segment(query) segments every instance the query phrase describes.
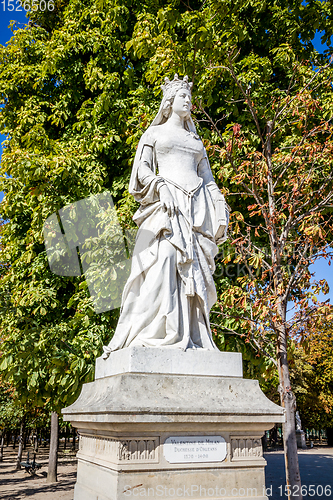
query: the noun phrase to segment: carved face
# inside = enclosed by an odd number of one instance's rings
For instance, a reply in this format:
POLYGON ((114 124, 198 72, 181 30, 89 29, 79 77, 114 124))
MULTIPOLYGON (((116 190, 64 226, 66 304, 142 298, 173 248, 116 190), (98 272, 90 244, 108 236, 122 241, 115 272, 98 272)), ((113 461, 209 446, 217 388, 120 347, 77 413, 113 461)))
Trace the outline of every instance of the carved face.
POLYGON ((184 88, 180 88, 177 92, 174 99, 172 107, 173 112, 184 118, 185 117, 189 115, 191 110, 191 95, 190 91, 184 88))

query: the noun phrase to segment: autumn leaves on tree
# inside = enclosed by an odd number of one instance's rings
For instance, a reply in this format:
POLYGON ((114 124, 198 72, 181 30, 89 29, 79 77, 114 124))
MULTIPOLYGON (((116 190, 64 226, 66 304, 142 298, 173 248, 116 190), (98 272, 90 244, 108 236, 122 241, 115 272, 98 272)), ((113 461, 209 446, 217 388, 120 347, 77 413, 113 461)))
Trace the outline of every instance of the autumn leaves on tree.
MULTIPOLYGON (((287 478, 291 485, 301 485, 298 471, 294 413, 296 401, 291 386, 288 362, 288 336, 290 327, 287 316, 288 304, 292 301, 297 309, 299 318, 305 318, 310 314, 331 319, 333 314, 328 304, 317 304, 316 291, 327 286, 327 282, 313 283, 308 266, 320 257, 330 258, 329 246, 332 223, 331 215, 333 167, 331 128, 331 92, 332 70, 330 64, 313 71, 309 63, 290 60, 290 49, 282 46, 280 51, 275 51, 276 66, 289 59, 290 76, 284 88, 267 88, 271 97, 270 103, 263 87, 262 92, 252 91, 253 66, 244 61, 240 62, 230 54, 224 69, 253 121, 252 134, 244 133, 238 123, 223 132, 199 102, 199 107, 210 122, 222 146, 214 147, 222 159, 221 177, 230 179, 230 193, 245 201, 248 217, 237 210, 232 215, 232 228, 234 253, 226 256, 223 262, 241 262, 247 268, 247 275, 238 278, 235 286, 226 288, 221 295, 220 314, 226 329, 237 331, 237 326, 244 329, 252 340, 264 350, 266 343, 271 344, 271 333, 276 339, 276 351, 281 403, 286 409, 286 423, 283 427, 284 448, 286 452, 287 478)), ((264 78, 258 66, 257 78, 264 78)))

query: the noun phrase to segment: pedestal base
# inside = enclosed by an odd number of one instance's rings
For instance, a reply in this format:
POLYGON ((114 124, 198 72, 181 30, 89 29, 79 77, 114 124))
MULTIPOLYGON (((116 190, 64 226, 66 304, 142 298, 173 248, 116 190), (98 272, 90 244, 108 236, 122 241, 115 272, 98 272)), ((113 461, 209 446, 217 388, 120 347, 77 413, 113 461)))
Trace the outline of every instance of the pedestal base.
MULTIPOLYGON (((264 473, 265 460, 262 455, 261 438, 265 430, 271 428, 274 423, 284 421, 283 409, 268 400, 260 389, 257 381, 239 377, 211 376, 197 374, 191 376, 172 374, 128 372, 98 379, 92 383, 84 385, 81 395, 73 405, 63 411, 65 420, 69 420, 78 429, 80 436, 80 446, 78 454, 78 472, 74 500, 117 500, 134 497, 169 499, 177 499, 188 497, 194 499, 245 499, 266 500, 264 473)), ((200 350, 196 354, 200 358, 200 350)))
POLYGON ((264 466, 254 469, 248 466, 241 469, 228 470, 210 467, 206 470, 193 470, 185 472, 178 470, 166 472, 157 471, 153 474, 149 472, 141 472, 129 474, 117 473, 109 469, 101 467, 96 464, 80 460, 78 466, 78 481, 75 487, 74 500, 108 500, 140 497, 147 498, 178 499, 182 498, 203 499, 223 499, 230 498, 238 500, 249 498, 253 500, 266 500, 264 481, 264 466))

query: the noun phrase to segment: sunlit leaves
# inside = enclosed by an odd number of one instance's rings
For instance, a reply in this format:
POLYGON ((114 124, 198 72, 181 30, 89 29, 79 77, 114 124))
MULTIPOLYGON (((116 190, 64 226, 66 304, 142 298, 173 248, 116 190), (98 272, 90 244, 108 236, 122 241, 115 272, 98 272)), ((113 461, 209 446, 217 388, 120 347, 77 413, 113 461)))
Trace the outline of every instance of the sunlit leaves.
MULTIPOLYGON (((17 31, 8 46, 0 48, 0 90, 3 107, 0 114, 0 128, 9 138, 2 159, 1 189, 6 194, 1 206, 1 215, 5 221, 1 242, 3 246, 1 260, 6 263, 0 289, 2 354, 1 369, 17 388, 21 398, 38 405, 49 404, 58 409, 76 398, 83 382, 93 380, 95 358, 100 354, 102 345, 111 337, 117 312, 95 315, 84 278, 62 278, 51 273, 47 261, 43 239, 43 224, 47 217, 70 203, 107 189, 111 191, 116 202, 120 199, 127 185, 128 158, 134 154, 127 142, 128 134, 128 92, 137 77, 133 65, 125 55, 125 44, 130 39, 133 28, 127 7, 119 2, 89 2, 73 1, 56 7, 57 17, 46 17, 39 13, 33 14, 35 23, 17 31)), ((129 225, 135 206, 125 195, 122 205, 121 222, 129 225)))
MULTIPOLYGON (((84 278, 61 278, 50 273, 44 251, 42 229, 44 220, 64 206, 108 188, 118 205, 118 215, 124 228, 130 227, 137 205, 127 191, 129 176, 138 141, 156 114, 161 98, 160 86, 165 76, 188 74, 193 83, 193 117, 207 150, 214 174, 233 211, 230 229, 230 248, 216 266, 226 275, 216 277, 219 300, 215 312, 229 315, 218 317, 215 337, 221 348, 239 350, 265 373, 275 351, 268 327, 277 317, 277 298, 295 269, 299 252, 306 241, 313 247, 330 238, 329 207, 314 216, 310 209, 325 196, 322 179, 329 174, 332 163, 331 125, 328 120, 332 117, 331 69, 327 69, 305 90, 304 85, 325 58, 316 54, 310 41, 316 29, 324 30, 325 40, 332 34, 330 2, 301 2, 246 0, 216 0, 181 2, 175 0, 138 2, 123 0, 72 0, 56 3, 55 13, 32 13, 33 23, 26 29, 17 31, 8 46, 0 48, 0 100, 0 128, 8 137, 2 161, 1 189, 6 193, 0 212, 7 222, 2 236, 5 271, 1 284, 1 335, 5 337, 4 369, 25 395, 34 394, 39 405, 50 398, 60 405, 74 397, 83 381, 92 379, 94 357, 101 353, 101 344, 111 337, 117 314, 95 315, 84 278), (268 164, 263 144, 267 137, 267 123, 285 106, 278 118, 272 139, 272 158, 275 206, 270 214, 267 193, 268 164), (272 229, 280 236, 290 217, 298 221, 281 248, 273 244, 272 229), (281 251, 282 281, 273 285, 277 266, 272 257, 281 251), (254 185, 260 198, 255 200, 249 191, 254 185), (259 351, 269 353, 264 363, 259 351), (236 84, 231 68, 239 80, 236 84)), ((310 298, 308 286, 310 275, 305 272, 304 277, 289 293, 304 306, 310 298)), ((308 259, 299 260, 306 271, 308 259)))

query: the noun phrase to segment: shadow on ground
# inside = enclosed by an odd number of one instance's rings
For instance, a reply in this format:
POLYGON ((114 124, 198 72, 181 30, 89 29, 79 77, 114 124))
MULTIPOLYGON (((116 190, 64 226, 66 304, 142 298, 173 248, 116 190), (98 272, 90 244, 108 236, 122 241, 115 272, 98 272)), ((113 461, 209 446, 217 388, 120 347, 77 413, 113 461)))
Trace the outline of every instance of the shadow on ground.
MULTIPOLYGON (((299 460, 301 479, 304 493, 303 498, 318 500, 325 500, 333 498, 333 448, 325 447, 321 447, 315 449, 299 450, 299 460)), ((266 482, 267 494, 270 500, 278 500, 287 499, 284 459, 283 451, 266 452, 264 457, 267 461, 266 474, 266 482)))
MULTIPOLYGON (((60 456, 58 467, 58 482, 50 484, 46 483, 47 473, 47 450, 41 450, 41 453, 37 455, 36 460, 38 463, 42 463, 42 468, 36 475, 31 476, 23 469, 19 470, 15 470, 15 456, 17 452, 10 447, 6 447, 4 451, 4 460, 0 465, 0 500, 23 500, 29 498, 35 500, 73 500, 74 492, 74 487, 76 480, 76 460, 72 458, 60 456)), ((24 454, 24 460, 26 457, 27 450, 24 454)))

